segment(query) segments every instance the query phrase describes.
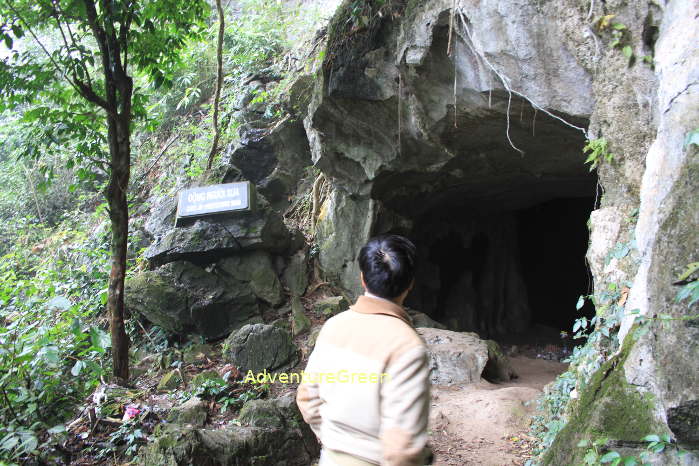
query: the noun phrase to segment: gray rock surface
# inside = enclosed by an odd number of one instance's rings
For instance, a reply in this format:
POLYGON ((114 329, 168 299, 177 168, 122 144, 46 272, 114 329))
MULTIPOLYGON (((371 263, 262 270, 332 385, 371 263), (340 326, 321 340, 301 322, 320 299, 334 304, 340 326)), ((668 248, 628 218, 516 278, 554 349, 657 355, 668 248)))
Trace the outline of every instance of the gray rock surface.
POLYGON ((291 317, 290 315, 292 334, 295 336, 299 335, 308 331, 311 327, 311 321, 305 314, 305 308, 298 297, 294 296, 291 301, 291 317))
POLYGON ((254 251, 252 252, 228 257, 222 260, 217 263, 217 268, 230 277, 239 282, 248 284, 253 294, 264 301, 273 306, 278 306, 283 300, 281 284, 278 278, 270 256, 266 252, 260 251, 254 251))
MULTIPOLYGON (((239 278, 243 273, 248 280, 238 280, 233 276, 208 270, 186 261, 170 262, 154 271, 146 271, 132 277, 126 282, 126 306, 168 331, 179 334, 191 332, 199 334, 208 339, 220 338, 247 323, 261 320, 259 308, 255 291, 250 283, 251 275, 256 269, 249 267, 237 272, 239 278)), ((278 302, 278 296, 272 293, 276 288, 259 288, 266 291, 260 296, 278 302)), ((260 253, 253 253, 257 257, 260 253)))
POLYGON ((180 405, 173 408, 168 415, 168 422, 179 424, 189 424, 198 427, 202 427, 206 422, 208 412, 206 404, 204 401, 197 397, 193 397, 180 405))
POLYGON ((319 316, 331 317, 348 309, 349 305, 348 301, 342 296, 330 296, 332 297, 321 298, 313 303, 313 311, 319 316))
POLYGON ((303 420, 296 404, 294 393, 290 393, 278 398, 251 400, 246 402, 242 407, 238 418, 243 425, 254 427, 261 427, 285 429, 303 429, 306 434, 314 435, 310 428, 303 420))
POLYGON ((488 348, 486 342, 480 339, 476 334, 429 328, 418 328, 417 333, 427 342, 430 367, 430 381, 436 385, 450 385, 475 383, 479 381, 488 360, 488 348))
POLYGON ((308 271, 306 255, 304 251, 299 251, 291 256, 282 277, 284 283, 293 296, 302 296, 305 292, 308 285, 308 271))
POLYGON ((143 448, 139 456, 138 463, 145 466, 160 465, 185 466, 219 466, 242 465, 271 466, 307 466, 319 455, 319 446, 316 439, 305 434, 301 428, 271 428, 230 426, 218 429, 203 429, 185 425, 170 424, 158 426, 154 434, 152 443, 143 448))
POLYGON ((375 201, 368 199, 358 199, 336 190, 330 196, 322 208, 316 231, 316 242, 319 246, 319 264, 327 278, 344 286, 355 298, 363 292, 359 276, 360 273, 356 259, 356 254, 370 236, 375 214, 375 201))
POLYGON ((286 330, 273 325, 261 324, 251 324, 244 326, 230 336, 225 342, 223 355, 225 360, 235 365, 243 372, 252 371, 256 373, 264 371, 280 371, 294 366, 298 361, 298 350, 292 341, 291 334, 286 330))

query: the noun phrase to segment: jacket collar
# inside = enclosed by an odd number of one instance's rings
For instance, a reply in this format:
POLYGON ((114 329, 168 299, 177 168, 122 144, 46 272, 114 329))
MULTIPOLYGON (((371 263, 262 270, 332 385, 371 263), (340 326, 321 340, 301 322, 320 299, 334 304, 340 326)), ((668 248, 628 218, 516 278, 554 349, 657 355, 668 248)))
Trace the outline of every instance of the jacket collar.
POLYGON ((380 314, 392 316, 402 320, 412 327, 412 323, 410 317, 403 307, 391 301, 377 297, 372 296, 362 295, 357 300, 355 304, 351 308, 353 311, 366 314, 380 314))

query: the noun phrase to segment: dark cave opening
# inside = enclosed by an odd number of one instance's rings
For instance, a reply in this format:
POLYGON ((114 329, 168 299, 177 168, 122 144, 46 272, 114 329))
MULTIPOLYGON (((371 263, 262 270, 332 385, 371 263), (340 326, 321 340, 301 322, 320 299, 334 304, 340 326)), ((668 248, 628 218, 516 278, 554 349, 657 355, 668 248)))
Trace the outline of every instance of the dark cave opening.
POLYGON ((520 258, 532 314, 532 323, 553 327, 562 331, 568 331, 572 328, 574 320, 582 315, 592 318, 594 310, 587 300, 580 312, 576 312, 575 305, 579 296, 590 294, 591 280, 585 258, 588 242, 588 229, 586 225, 594 200, 589 198, 578 199, 555 199, 518 212, 517 217, 520 258))
POLYGON ((517 336, 528 335, 543 339, 557 338, 561 331, 570 332, 575 320, 583 315, 592 317, 594 310, 587 305, 578 311, 575 306, 579 296, 590 292, 590 279, 585 257, 588 244, 587 220, 594 205, 594 196, 556 198, 509 210, 475 208, 471 205, 450 204, 413 219, 411 229, 394 232, 408 235, 415 241, 420 255, 415 287, 405 303, 408 307, 418 310, 456 331, 474 331, 482 337, 504 340, 522 340, 517 336))

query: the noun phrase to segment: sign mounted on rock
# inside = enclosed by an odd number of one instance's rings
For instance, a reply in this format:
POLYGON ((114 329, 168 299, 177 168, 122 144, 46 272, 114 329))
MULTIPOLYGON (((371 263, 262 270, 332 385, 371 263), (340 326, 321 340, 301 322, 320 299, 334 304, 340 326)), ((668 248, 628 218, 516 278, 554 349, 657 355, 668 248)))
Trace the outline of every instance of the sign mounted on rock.
POLYGON ((249 211, 253 209, 254 195, 250 181, 232 183, 200 187, 182 190, 179 194, 176 221, 176 227, 184 221, 190 218, 240 211, 249 211))

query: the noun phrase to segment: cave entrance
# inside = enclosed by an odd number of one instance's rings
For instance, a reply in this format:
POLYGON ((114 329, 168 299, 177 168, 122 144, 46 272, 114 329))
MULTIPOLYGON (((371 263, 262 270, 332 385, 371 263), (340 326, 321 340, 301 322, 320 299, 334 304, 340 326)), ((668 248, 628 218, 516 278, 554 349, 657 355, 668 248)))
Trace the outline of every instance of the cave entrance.
MULTIPOLYGON (((372 234, 393 232, 407 236, 415 242, 420 254, 415 286, 405 303, 409 307, 422 312, 453 330, 477 332, 481 337, 493 338, 505 343, 560 342, 560 332, 570 332, 575 320, 583 315, 592 318, 594 310, 588 305, 576 311, 578 297, 592 292, 591 276, 584 257, 589 243, 587 222, 598 198, 596 174, 583 163, 584 135, 551 118, 539 118, 517 102, 512 107, 522 108, 525 116, 513 123, 509 133, 525 153, 519 155, 503 139, 506 129, 501 117, 496 114, 475 118, 465 113, 459 115, 458 124, 447 124, 437 129, 441 146, 422 144, 404 144, 402 157, 407 160, 440 161, 447 147, 450 157, 439 165, 425 162, 424 168, 399 171, 385 171, 375 179, 371 194, 381 205, 372 234)), ((587 120, 563 114, 566 120, 585 128, 587 120)))
POLYGON ((414 219, 410 231, 402 231, 414 240, 420 252, 420 264, 416 274, 416 286, 406 302, 407 306, 421 311, 455 331, 474 331, 483 337, 517 341, 528 335, 528 341, 538 340, 542 343, 558 338, 560 332, 570 330, 575 319, 583 315, 592 316, 592 309, 575 310, 575 305, 580 295, 589 293, 591 285, 585 255, 588 244, 587 220, 594 205, 594 196, 555 198, 514 210, 485 210, 457 204, 449 205, 414 219))

